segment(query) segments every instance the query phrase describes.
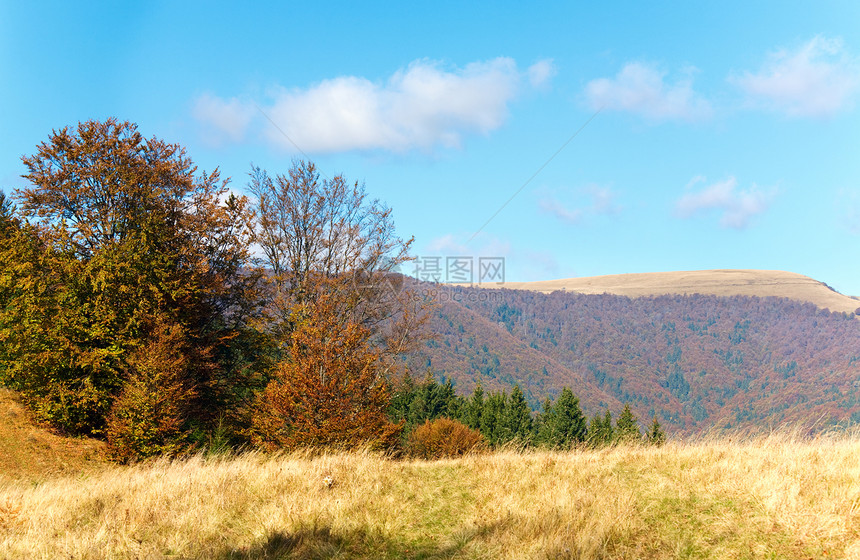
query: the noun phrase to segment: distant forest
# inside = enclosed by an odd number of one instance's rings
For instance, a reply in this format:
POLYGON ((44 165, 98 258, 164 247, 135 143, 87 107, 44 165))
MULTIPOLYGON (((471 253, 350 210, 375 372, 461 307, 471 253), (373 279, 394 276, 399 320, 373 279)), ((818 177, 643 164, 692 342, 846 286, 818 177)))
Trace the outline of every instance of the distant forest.
POLYGON ((675 295, 636 298, 556 292, 548 295, 529 291, 444 287, 429 326, 437 336, 408 358, 413 370, 427 369, 441 379, 451 379, 460 394, 470 394, 478 383, 492 391, 519 384, 531 406, 537 410, 545 397, 555 397, 565 385, 574 389, 588 415, 608 408, 616 414, 628 401, 639 418, 658 418, 669 433, 694 433, 716 428, 757 428, 800 423, 815 430, 836 424, 860 421, 860 322, 853 314, 833 313, 810 304, 774 297, 675 295))

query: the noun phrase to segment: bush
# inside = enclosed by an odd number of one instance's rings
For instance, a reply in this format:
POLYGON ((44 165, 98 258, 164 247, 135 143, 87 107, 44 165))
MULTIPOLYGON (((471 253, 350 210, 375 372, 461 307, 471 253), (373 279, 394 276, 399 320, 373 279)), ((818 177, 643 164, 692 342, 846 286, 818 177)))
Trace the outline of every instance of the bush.
POLYGON ((433 421, 427 421, 414 429, 410 435, 407 446, 410 454, 416 457, 427 459, 432 459, 458 457, 485 447, 485 440, 480 433, 455 420, 444 418, 440 418, 433 421))

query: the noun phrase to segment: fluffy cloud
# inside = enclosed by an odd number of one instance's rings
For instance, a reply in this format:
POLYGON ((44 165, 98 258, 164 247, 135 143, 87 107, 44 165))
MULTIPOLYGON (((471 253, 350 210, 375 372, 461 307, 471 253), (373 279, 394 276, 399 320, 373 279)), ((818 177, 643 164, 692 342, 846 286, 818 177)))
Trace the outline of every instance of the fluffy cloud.
MULTIPOLYGON (((683 195, 676 203, 676 213, 681 217, 688 218, 700 213, 710 211, 715 211, 721 214, 720 225, 725 228, 742 229, 747 227, 753 217, 763 212, 769 207, 774 195, 774 191, 764 191, 753 185, 749 190, 738 189, 738 183, 735 177, 729 177, 728 179, 708 185, 696 192, 689 192, 683 195)), ((688 189, 701 182, 705 182, 705 177, 696 177, 688 185, 688 189)))
MULTIPOLYGON (((292 152, 298 147, 301 151, 319 153, 377 149, 401 152, 417 149, 429 150, 438 146, 459 147, 466 134, 486 134, 502 126, 508 115, 508 106, 517 96, 525 79, 535 87, 544 86, 554 73, 552 61, 539 61, 522 73, 511 58, 497 58, 491 61, 472 63, 461 69, 447 70, 437 63, 425 60, 415 61, 383 82, 375 82, 362 77, 346 76, 326 80, 307 88, 278 88, 271 103, 261 105, 261 109, 277 126, 263 126, 264 140, 292 152)), ((253 103, 235 106, 236 100, 225 101, 208 95, 197 100, 194 116, 201 122, 224 133, 231 140, 238 141, 248 123, 235 117, 248 114, 238 109, 253 109, 253 103)))
POLYGON ((771 54, 758 73, 745 73, 740 76, 732 76, 728 78, 746 93, 751 105, 764 107, 793 116, 829 116, 850 105, 860 88, 860 66, 855 58, 846 52, 840 40, 817 36, 794 51, 781 50, 771 54))
POLYGON ((698 121, 709 118, 712 113, 711 104, 693 90, 691 78, 683 78, 671 84, 665 81, 666 73, 653 66, 641 63, 629 63, 613 78, 602 78, 593 80, 586 85, 585 96, 590 106, 596 110, 600 108, 634 113, 653 121, 677 120, 698 121))
POLYGON ((551 59, 545 59, 538 62, 529 67, 527 72, 530 84, 534 88, 543 88, 547 86, 552 78, 556 75, 557 71, 556 67, 551 59))

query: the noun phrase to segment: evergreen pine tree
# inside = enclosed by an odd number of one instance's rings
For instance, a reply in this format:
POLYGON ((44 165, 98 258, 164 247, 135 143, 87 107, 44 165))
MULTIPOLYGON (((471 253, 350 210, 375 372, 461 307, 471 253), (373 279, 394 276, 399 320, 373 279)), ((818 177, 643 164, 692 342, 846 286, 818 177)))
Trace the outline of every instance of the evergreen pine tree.
POLYGON ((591 419, 587 434, 587 441, 589 445, 595 448, 611 444, 613 440, 613 432, 611 412, 607 409, 604 415, 597 414, 591 419))
POLYGON ((408 370, 392 393, 390 398, 389 417, 395 423, 401 420, 407 420, 409 417, 410 406, 416 395, 416 386, 411 375, 408 370))
POLYGON ((638 423, 628 404, 626 404, 616 423, 616 428, 615 439, 621 442, 631 442, 638 441, 641 437, 638 423))
POLYGON ((519 386, 515 385, 513 389, 505 411, 505 423, 512 439, 514 439, 524 444, 530 443, 532 430, 532 423, 531 410, 519 386))
POLYGON ((666 436, 659 423, 655 414, 651 427, 650 427, 647 435, 647 439, 650 444, 659 446, 665 443, 666 436))
POLYGON ((467 410, 467 417, 465 423, 471 428, 475 430, 481 430, 481 420, 484 407, 484 392, 481 384, 479 381, 468 403, 467 410))
POLYGON ((407 425, 412 426, 417 426, 432 418, 436 407, 436 383, 429 371, 423 382, 415 388, 414 395, 410 402, 407 420, 407 425))
POLYGON ((603 436, 603 421, 600 415, 597 414, 591 418, 588 428, 586 439, 588 444, 592 447, 598 447, 604 445, 603 436))
POLYGON ((555 425, 555 411, 551 400, 548 396, 543 404, 542 412, 537 417, 535 423, 535 440, 538 444, 552 448, 552 432, 555 425))
POLYGON ((446 417, 452 419, 458 419, 460 415, 460 397, 457 396, 451 379, 449 378, 444 384, 440 386, 438 391, 439 399, 439 406, 438 417, 446 417))
POLYGON ((504 417, 507 406, 507 394, 503 392, 498 393, 490 393, 484 403, 483 412, 481 418, 481 432, 491 446, 497 446, 510 440, 510 434, 504 421, 504 417))
POLYGON ((552 431, 552 437, 551 444, 555 447, 569 447, 585 441, 587 430, 586 421, 579 404, 579 400, 568 387, 564 387, 554 407, 554 413, 555 425, 552 431))
POLYGON ((612 422, 612 416, 610 411, 607 407, 604 417, 603 424, 603 443, 608 445, 614 441, 615 433, 612 422))

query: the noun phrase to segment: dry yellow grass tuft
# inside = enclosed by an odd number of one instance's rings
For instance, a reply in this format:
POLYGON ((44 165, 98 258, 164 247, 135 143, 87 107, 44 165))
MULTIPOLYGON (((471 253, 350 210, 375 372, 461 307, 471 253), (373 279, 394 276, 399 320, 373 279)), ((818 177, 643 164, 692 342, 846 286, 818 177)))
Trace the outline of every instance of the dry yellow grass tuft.
POLYGON ((716 441, 649 447, 622 447, 593 451, 516 453, 512 451, 441 461, 393 461, 368 453, 274 456, 247 454, 231 458, 201 458, 109 468, 85 477, 59 478, 35 486, 7 480, 0 488, 0 558, 13 558, 547 558, 860 558, 860 439, 847 436, 804 441, 785 435, 739 442, 716 441))

